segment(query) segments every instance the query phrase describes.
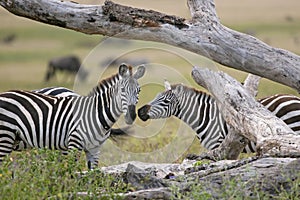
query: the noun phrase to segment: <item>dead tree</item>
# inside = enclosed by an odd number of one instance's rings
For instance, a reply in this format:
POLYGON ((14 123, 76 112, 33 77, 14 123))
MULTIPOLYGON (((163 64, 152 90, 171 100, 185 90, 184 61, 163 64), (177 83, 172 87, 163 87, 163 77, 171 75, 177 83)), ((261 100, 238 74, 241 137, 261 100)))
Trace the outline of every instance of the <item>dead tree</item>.
POLYGON ((140 9, 116 4, 110 1, 106 1, 103 5, 83 5, 66 1, 42 0, 1 0, 0 5, 12 13, 16 15, 24 17, 45 23, 77 31, 88 34, 98 34, 117 37, 160 42, 180 47, 204 56, 226 66, 261 76, 286 85, 300 91, 300 57, 288 51, 272 47, 251 36, 237 32, 226 27, 221 24, 216 13, 213 0, 187 0, 193 18, 189 21, 181 17, 167 15, 156 11, 140 9))

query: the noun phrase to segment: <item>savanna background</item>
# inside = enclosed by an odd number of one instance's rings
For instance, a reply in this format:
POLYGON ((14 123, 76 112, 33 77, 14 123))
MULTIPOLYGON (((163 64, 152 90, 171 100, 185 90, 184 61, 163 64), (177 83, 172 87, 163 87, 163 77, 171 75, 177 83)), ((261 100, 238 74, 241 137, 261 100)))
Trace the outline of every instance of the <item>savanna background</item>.
MULTIPOLYGON (((88 35, 44 24, 16 16, 0 7, 0 92, 15 89, 31 90, 51 86, 64 86, 85 95, 99 80, 117 72, 117 67, 104 68, 104 60, 109 58, 128 57, 132 60, 144 59, 148 62, 146 75, 141 80, 142 91, 140 97, 139 107, 154 98, 157 93, 163 90, 163 82, 166 78, 172 83, 182 82, 196 88, 201 88, 191 79, 190 74, 193 64, 218 70, 223 70, 240 81, 244 80, 247 74, 220 65, 200 56, 193 55, 166 45, 145 42, 123 41, 118 41, 98 35, 88 35), (44 81, 48 63, 53 58, 71 54, 77 55, 83 62, 85 68, 93 70, 86 83, 79 82, 73 76, 60 73, 48 83, 44 81), (149 45, 153 49, 146 49, 149 45)), ((300 54, 300 0, 294 0, 283 1, 277 0, 246 0, 242 1, 232 0, 215 0, 217 13, 222 23, 232 29, 252 35, 272 46, 288 50, 296 54, 300 54)), ((130 130, 129 136, 116 140, 106 141, 100 161, 100 166, 104 166, 134 160, 157 162, 179 162, 188 153, 198 153, 202 150, 192 130, 175 118, 148 122, 143 122, 138 119, 135 124, 130 130)), ((23 190, 18 188, 27 188, 29 192, 44 184, 50 189, 45 192, 37 191, 49 196, 51 189, 53 193, 66 191, 65 188, 46 185, 53 180, 49 177, 64 176, 64 174, 73 174, 66 167, 73 166, 71 159, 65 164, 56 164, 56 158, 51 157, 52 153, 45 159, 51 165, 38 164, 36 150, 24 153, 14 153, 7 160, 6 166, 15 167, 17 172, 12 173, 9 169, 1 172, 0 176, 23 176, 23 180, 30 180, 30 173, 25 176, 20 166, 36 163, 32 173, 36 174, 40 169, 42 177, 48 177, 47 183, 40 180, 30 188, 26 182, 7 187, 5 191, 20 191, 16 194, 22 194, 23 190), (51 170, 46 172, 41 170, 48 167, 57 168, 63 171, 52 174, 51 170)), ((183 17, 190 19, 190 13, 184 0, 162 0, 158 1, 134 0, 115 0, 114 2, 147 9, 151 9, 183 17)), ((258 98, 278 93, 286 93, 298 95, 296 91, 292 89, 262 78, 259 88, 258 98)), ((105 1, 83 0, 77 2, 87 4, 101 4, 105 1)), ((80 167, 75 169, 85 169, 84 156, 82 156, 80 167)), ((105 187, 114 182, 107 178, 108 183, 101 183, 105 187)), ((123 127, 124 123, 120 120, 115 126, 123 127)), ((42 157, 48 153, 40 152, 38 159, 42 157)), ((73 181, 67 180, 67 185, 71 185, 73 181)), ((121 189, 127 187, 119 183, 121 189)))

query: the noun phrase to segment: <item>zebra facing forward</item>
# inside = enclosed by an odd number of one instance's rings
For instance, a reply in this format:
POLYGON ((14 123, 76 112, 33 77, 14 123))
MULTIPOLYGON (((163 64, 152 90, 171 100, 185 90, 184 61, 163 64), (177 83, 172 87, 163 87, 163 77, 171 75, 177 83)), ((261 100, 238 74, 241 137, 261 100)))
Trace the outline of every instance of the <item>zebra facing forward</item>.
POLYGON ((122 64, 119 68, 119 73, 109 78, 103 80, 86 96, 77 96, 57 97, 44 95, 34 92, 19 90, 10 91, 0 94, 0 163, 5 156, 12 152, 17 141, 21 141, 29 148, 41 148, 56 149, 65 152, 71 149, 77 149, 85 151, 87 162, 89 169, 98 165, 99 151, 100 147, 109 136, 111 127, 123 112, 125 115, 125 123, 132 124, 136 117, 135 107, 138 101, 138 96, 140 88, 137 80, 143 76, 145 72, 145 66, 139 66, 135 74, 132 73, 132 68, 122 64))
MULTIPOLYGON (((173 115, 179 118, 187 124, 196 132, 197 136, 201 143, 206 149, 211 150, 217 148, 222 142, 228 133, 228 127, 217 106, 215 99, 211 96, 205 93, 192 88, 190 88, 181 84, 171 85, 167 82, 165 84, 165 91, 159 94, 149 103, 138 110, 139 117, 144 121, 150 119, 167 118, 173 115)), ((298 134, 300 134, 300 98, 292 95, 276 95, 259 100, 263 105, 286 123, 292 130, 298 134)), ((244 152, 256 152, 255 145, 253 142, 246 146, 244 152)))
MULTIPOLYGON (((49 87, 40 89, 34 90, 31 91, 47 95, 58 97, 78 96, 80 96, 80 95, 74 92, 74 91, 64 87, 49 87)), ((113 136, 113 140, 117 139, 118 136, 127 134, 129 129, 128 127, 123 127, 122 129, 118 128, 117 129, 113 128, 110 129, 110 136, 113 136)), ((17 140, 21 138, 17 138, 15 142, 15 144, 13 148, 14 151, 20 151, 30 148, 21 140, 17 140)))
MULTIPOLYGON (((80 96, 80 95, 74 92, 74 91, 64 87, 46 87, 48 88, 36 89, 38 90, 33 90, 33 92, 41 93, 41 94, 53 96, 58 97, 76 96, 80 96)), ((116 137, 120 136, 121 135, 125 135, 129 132, 126 131, 129 131, 129 127, 125 127, 121 128, 111 128, 110 131, 110 135, 116 137)))

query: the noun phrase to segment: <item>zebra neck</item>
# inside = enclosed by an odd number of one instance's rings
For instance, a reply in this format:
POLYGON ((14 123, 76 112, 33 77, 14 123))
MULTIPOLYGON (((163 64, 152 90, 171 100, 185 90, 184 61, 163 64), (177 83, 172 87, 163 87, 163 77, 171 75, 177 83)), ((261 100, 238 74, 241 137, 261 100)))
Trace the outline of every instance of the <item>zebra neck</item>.
POLYGON ((192 128, 195 130, 198 128, 202 121, 206 119, 210 115, 209 110, 212 106, 210 106, 214 103, 212 100, 211 96, 204 93, 199 93, 188 91, 188 92, 181 95, 178 99, 179 99, 179 103, 175 115, 177 117, 186 123, 192 128))
POLYGON ((90 93, 86 98, 88 99, 90 106, 92 106, 95 111, 95 112, 88 113, 86 114, 93 115, 94 115, 95 119, 99 120, 104 129, 107 130, 111 128, 111 127, 116 121, 120 116, 122 114, 121 105, 118 89, 119 85, 118 83, 121 78, 118 74, 115 75, 107 79, 102 80, 90 93))
POLYGON ((93 96, 93 95, 102 93, 107 92, 116 86, 121 78, 122 77, 118 74, 116 74, 110 77, 111 78, 104 79, 98 83, 99 84, 95 87, 93 89, 88 95, 89 96, 93 96))
POLYGON ((182 94, 179 100, 178 112, 174 115, 176 116, 187 124, 195 131, 203 146, 207 148, 207 149, 211 149, 216 148, 213 145, 218 143, 214 142, 209 143, 212 136, 217 136, 218 140, 227 134, 225 122, 222 116, 219 111, 215 101, 211 96, 205 93, 190 90, 186 93, 182 94))

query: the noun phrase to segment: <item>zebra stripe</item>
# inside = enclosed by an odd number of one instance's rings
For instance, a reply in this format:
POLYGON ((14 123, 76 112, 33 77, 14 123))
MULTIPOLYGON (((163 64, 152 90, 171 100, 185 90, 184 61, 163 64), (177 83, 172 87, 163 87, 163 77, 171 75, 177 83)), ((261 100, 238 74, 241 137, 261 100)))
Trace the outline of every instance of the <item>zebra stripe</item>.
MULTIPOLYGON (((80 96, 80 95, 69 89, 64 87, 49 87, 40 89, 34 90, 31 91, 33 92, 39 93, 41 94, 53 96, 58 97, 78 96, 80 96)), ((29 148, 26 144, 26 143, 21 140, 19 139, 21 138, 16 138, 15 145, 14 143, 13 150, 17 151, 21 151, 29 148)), ((111 129, 111 134, 115 134, 115 132, 119 134, 120 134, 121 130, 117 129, 111 129)), ((51 148, 54 148, 54 143, 52 146, 51 144, 51 148)), ((54 134, 53 131, 56 129, 53 129, 52 133, 53 134, 54 134)), ((56 118, 55 120, 57 120, 56 118)), ((64 153, 65 155, 65 152, 64 153)))
POLYGON ((49 87, 40 89, 37 90, 33 90, 33 92, 41 93, 41 94, 53 96, 60 97, 76 96, 80 96, 80 95, 69 89, 64 87, 49 87))
MULTIPOLYGON (((217 148, 225 138, 228 133, 228 127, 217 106, 215 99, 211 96, 203 92, 184 86, 180 84, 171 86, 166 83, 166 91, 159 94, 149 103, 138 110, 139 117, 144 121, 151 119, 166 118, 172 115, 176 116, 190 126, 196 133, 198 138, 203 146, 209 150, 217 148)), ((292 95, 276 95, 259 100, 260 104, 261 103, 275 115, 283 120, 296 134, 300 134, 300 98, 292 95)), ((244 152, 256 152, 255 145, 252 141, 245 148, 244 152)))
POLYGON ((88 96, 81 96, 75 95, 63 97, 58 97, 46 95, 34 92, 18 90, 10 91, 0 94, 0 162, 2 162, 3 158, 13 150, 22 150, 22 148, 43 148, 56 149, 65 152, 74 148, 85 151, 88 167, 91 168, 98 164, 99 150, 100 147, 110 135, 110 128, 123 112, 125 115, 125 120, 127 124, 132 124, 135 119, 135 106, 138 100, 138 95, 140 88, 137 79, 141 78, 144 74, 145 70, 144 66, 140 66, 134 76, 132 73, 132 68, 124 64, 119 67, 119 73, 107 79, 102 80, 93 90, 88 96), (21 142, 22 147, 18 148, 16 142, 21 142))
POLYGON ((274 114, 281 119, 295 132, 300 134, 300 116, 299 112, 300 108, 300 98, 295 96, 289 95, 276 95, 269 97, 259 100, 259 102, 263 104, 269 110, 274 114))

